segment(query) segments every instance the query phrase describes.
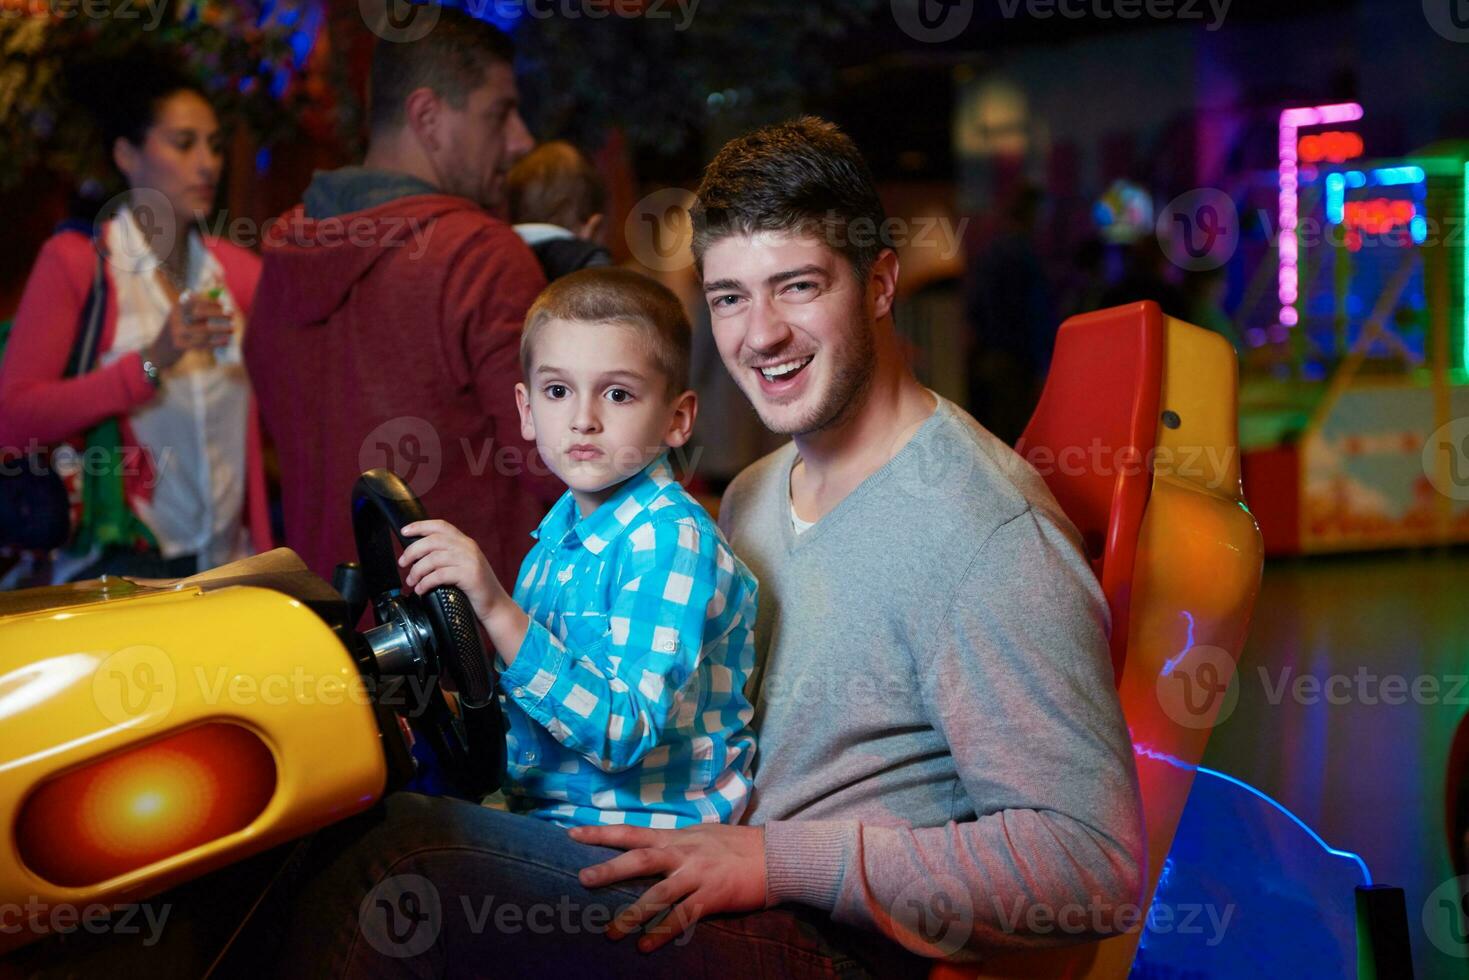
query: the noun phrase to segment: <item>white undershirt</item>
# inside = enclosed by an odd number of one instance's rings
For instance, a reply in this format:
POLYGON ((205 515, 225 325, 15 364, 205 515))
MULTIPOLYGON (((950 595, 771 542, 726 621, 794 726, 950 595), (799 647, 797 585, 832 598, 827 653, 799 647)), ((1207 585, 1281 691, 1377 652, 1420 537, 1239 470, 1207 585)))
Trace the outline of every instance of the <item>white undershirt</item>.
POLYGON ((816 522, 812 521, 806 521, 798 517, 793 501, 790 510, 791 522, 795 534, 799 535, 813 527, 816 522))

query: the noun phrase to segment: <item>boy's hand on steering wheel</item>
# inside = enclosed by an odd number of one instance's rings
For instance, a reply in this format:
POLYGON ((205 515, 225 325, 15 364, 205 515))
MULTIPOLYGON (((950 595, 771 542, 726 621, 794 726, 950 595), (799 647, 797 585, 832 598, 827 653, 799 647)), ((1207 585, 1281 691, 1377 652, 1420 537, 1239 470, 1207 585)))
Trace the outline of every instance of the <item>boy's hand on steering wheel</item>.
POLYGON ((404 537, 417 537, 404 550, 398 560, 399 568, 409 568, 404 584, 418 595, 440 586, 455 586, 465 593, 479 619, 483 620, 501 603, 510 600, 477 543, 447 522, 442 520, 427 520, 410 523, 401 529, 404 537))
POLYGON ((625 853, 580 871, 580 882, 587 887, 602 886, 633 878, 662 875, 662 880, 647 889, 633 904, 620 911, 607 930, 609 939, 619 939, 639 928, 665 909, 671 910, 657 925, 645 928, 637 946, 641 952, 653 951, 692 927, 701 918, 717 913, 754 911, 768 907, 763 827, 710 824, 663 830, 625 826, 578 826, 568 832, 579 843, 625 849, 625 853))

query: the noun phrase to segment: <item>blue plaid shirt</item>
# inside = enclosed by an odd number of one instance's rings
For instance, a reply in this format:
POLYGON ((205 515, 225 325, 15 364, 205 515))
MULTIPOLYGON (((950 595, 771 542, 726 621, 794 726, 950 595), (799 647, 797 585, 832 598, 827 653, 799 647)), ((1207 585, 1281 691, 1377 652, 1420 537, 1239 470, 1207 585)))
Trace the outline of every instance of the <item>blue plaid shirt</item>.
POLYGON ((506 793, 510 808, 564 825, 621 824, 664 828, 737 819, 748 799, 755 742, 744 686, 753 668, 757 584, 704 509, 675 481, 665 453, 622 486, 585 520, 569 491, 556 503, 532 535, 538 540, 523 563, 513 598, 532 622, 512 665, 502 671, 500 683, 508 724, 506 793))

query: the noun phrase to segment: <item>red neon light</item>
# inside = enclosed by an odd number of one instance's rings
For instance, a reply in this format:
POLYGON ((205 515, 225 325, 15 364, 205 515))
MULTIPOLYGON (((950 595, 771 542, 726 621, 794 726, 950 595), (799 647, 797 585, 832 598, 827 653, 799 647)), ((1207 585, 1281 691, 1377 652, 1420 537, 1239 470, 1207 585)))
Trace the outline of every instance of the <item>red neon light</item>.
POLYGON ((1411 201, 1383 198, 1376 198, 1367 200, 1346 202, 1343 208, 1343 225, 1350 230, 1358 230, 1371 234, 1382 234, 1407 225, 1416 214, 1416 208, 1411 201))
POLYGON ((1299 158, 1302 163, 1314 163, 1324 161, 1335 163, 1358 157, 1363 153, 1363 142, 1361 136, 1356 133, 1340 131, 1329 131, 1302 137, 1299 144, 1299 158))

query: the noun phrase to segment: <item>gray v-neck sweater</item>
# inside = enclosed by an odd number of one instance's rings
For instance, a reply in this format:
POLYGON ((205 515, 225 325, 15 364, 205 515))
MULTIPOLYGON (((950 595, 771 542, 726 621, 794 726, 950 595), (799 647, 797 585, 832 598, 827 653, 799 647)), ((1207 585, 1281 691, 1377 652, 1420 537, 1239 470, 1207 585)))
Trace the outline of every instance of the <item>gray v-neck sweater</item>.
POLYGON ((958 407, 940 398, 937 410, 890 461, 799 537, 792 528, 788 478, 797 456, 793 442, 751 466, 732 483, 723 501, 719 524, 761 583, 756 642, 759 665, 750 683, 758 738, 753 798, 744 821, 765 826, 768 897, 826 908, 836 921, 877 929, 921 953, 967 957, 989 949, 1090 938, 1117 927, 1117 910, 1140 901, 1145 853, 1136 770, 1114 686, 1107 641, 1108 608, 1074 531, 1035 470, 958 407), (1101 907, 1113 915, 1073 914, 1061 928, 1057 915, 1101 907))

